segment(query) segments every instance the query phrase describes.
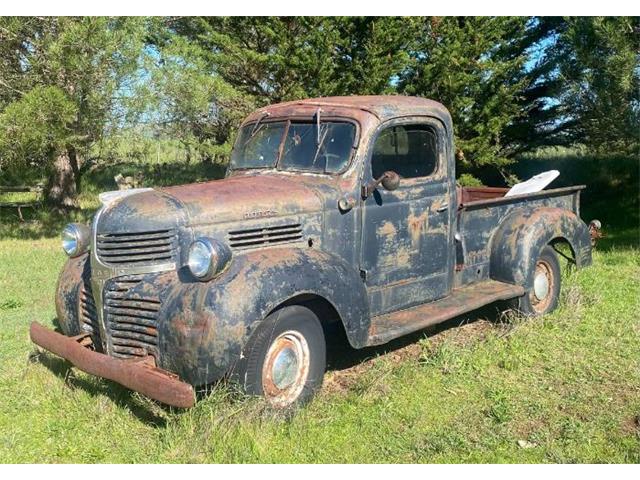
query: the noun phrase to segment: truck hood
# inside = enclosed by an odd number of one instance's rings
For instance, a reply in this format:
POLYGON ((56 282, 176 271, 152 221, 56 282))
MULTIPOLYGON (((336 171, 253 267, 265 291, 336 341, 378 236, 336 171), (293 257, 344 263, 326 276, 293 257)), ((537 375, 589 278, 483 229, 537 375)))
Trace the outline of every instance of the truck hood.
POLYGON ((304 183, 300 177, 277 175, 248 175, 207 182, 157 189, 150 189, 119 198, 106 205, 101 213, 98 228, 100 232, 118 233, 148 231, 185 226, 194 226, 218 223, 223 223, 267 217, 275 217, 316 212, 322 210, 322 199, 317 190, 304 183))

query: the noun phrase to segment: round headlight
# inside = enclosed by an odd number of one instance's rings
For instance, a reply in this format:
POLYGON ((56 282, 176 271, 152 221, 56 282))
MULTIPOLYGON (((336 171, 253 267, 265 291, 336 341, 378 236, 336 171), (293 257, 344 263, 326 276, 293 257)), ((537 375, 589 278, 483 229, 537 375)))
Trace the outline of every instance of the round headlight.
POLYGON ((64 251, 68 256, 73 257, 77 256, 87 251, 89 247, 90 237, 90 231, 88 227, 84 225, 72 223, 67 225, 63 230, 62 235, 62 247, 64 251))
POLYGON ((206 238, 199 238, 193 242, 189 250, 188 261, 188 266, 192 274, 200 280, 208 280, 219 274, 227 264, 231 257, 231 253, 226 246, 212 239, 206 238))

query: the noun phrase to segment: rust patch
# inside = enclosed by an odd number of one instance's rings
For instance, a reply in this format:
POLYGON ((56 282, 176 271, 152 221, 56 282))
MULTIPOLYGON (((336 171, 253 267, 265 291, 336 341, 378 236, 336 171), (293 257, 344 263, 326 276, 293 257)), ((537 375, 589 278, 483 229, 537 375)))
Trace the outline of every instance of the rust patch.
POLYGON ((383 236, 393 236, 397 234, 397 231, 394 225, 389 221, 385 221, 378 229, 378 233, 383 236))
POLYGON ((429 227, 428 223, 429 217, 429 213, 426 209, 421 215, 417 216, 411 214, 408 219, 408 223, 411 242, 414 248, 420 248, 420 240, 423 234, 427 232, 429 227))
POLYGON ((87 334, 70 338, 47 329, 33 321, 30 330, 30 337, 34 343, 55 354, 70 361, 74 365, 81 370, 94 375, 112 380, 122 385, 168 405, 183 408, 191 408, 195 403, 195 394, 192 386, 177 379, 176 375, 155 367, 155 362, 149 358, 142 361, 133 361, 121 360, 93 351, 89 348, 91 344, 87 334))

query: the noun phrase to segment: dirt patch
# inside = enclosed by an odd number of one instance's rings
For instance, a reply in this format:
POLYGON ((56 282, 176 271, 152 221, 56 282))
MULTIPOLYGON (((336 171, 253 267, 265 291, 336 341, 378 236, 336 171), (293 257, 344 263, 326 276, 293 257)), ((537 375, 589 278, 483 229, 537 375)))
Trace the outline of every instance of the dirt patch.
POLYGON ((625 418, 622 423, 622 431, 626 434, 636 434, 640 439, 640 414, 625 418))

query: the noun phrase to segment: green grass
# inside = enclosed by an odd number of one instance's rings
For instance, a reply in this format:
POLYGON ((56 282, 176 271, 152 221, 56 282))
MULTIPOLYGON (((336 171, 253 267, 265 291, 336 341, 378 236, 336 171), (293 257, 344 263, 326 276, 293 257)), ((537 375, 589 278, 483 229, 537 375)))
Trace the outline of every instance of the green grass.
MULTIPOLYGON (((341 349, 326 377, 324 388, 313 402, 288 419, 266 407, 260 400, 242 396, 230 386, 218 385, 189 412, 162 407, 119 386, 70 368, 69 364, 49 354, 36 355, 28 339, 28 325, 33 319, 53 327, 55 316, 53 299, 57 277, 65 258, 61 252, 56 230, 68 219, 36 214, 24 225, 4 217, 0 230, 0 462, 549 462, 640 462, 640 258, 636 183, 635 209, 618 212, 609 192, 584 208, 600 212, 608 234, 595 252, 593 267, 564 276, 561 307, 549 316, 527 321, 517 318, 505 323, 489 309, 459 318, 437 329, 395 343, 388 347, 360 352, 341 349)), ((79 218, 88 217, 96 202, 94 194, 112 173, 96 172, 89 179, 79 218)), ((192 166, 176 172, 191 178, 208 174, 192 166)), ((146 182, 169 183, 171 179, 151 177, 146 182)))
POLYGON ((329 371, 325 387, 315 401, 289 419, 271 411, 258 400, 245 398, 227 386, 218 386, 193 409, 185 412, 168 410, 116 385, 69 368, 66 363, 47 353, 30 360, 35 348, 28 342, 28 323, 35 318, 52 327, 55 315, 52 301, 57 273, 64 260, 56 240, 27 241, 3 240, 0 245, 0 462, 640 462, 640 432, 637 423, 640 412, 640 283, 640 250, 624 248, 595 253, 595 266, 564 278, 562 307, 552 315, 531 321, 509 323, 478 321, 459 327, 455 325, 391 351, 377 350, 366 352, 371 359, 363 362, 354 352, 342 352, 355 357, 347 369, 329 371), (536 445, 531 448, 518 447, 518 439, 536 445))

